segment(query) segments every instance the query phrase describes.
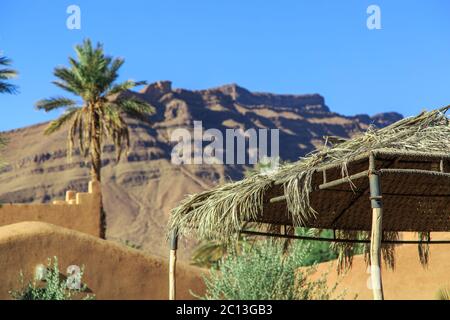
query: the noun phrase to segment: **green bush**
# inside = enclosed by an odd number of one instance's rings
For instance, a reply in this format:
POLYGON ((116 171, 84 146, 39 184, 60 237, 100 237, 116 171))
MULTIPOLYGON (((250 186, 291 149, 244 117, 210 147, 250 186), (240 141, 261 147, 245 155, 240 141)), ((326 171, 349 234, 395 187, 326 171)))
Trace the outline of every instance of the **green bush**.
POLYGON ((309 244, 291 246, 286 253, 283 242, 266 240, 256 242, 251 246, 244 246, 240 254, 230 254, 223 258, 219 265, 219 270, 211 269, 209 275, 204 277, 206 288, 206 293, 203 299, 248 300, 306 300, 315 299, 324 300, 333 298, 339 299, 344 296, 335 294, 337 284, 330 288, 326 284, 326 273, 314 281, 308 278, 316 271, 315 267, 303 267, 311 249, 309 244))
MULTIPOLYGON (((305 246, 308 242, 309 251, 303 262, 304 266, 308 266, 337 259, 338 255, 335 250, 332 249, 329 242, 314 241, 300 240, 296 240, 292 242, 294 246, 305 246)), ((307 236, 314 236, 328 238, 332 238, 333 234, 332 230, 324 230, 320 232, 316 233, 313 230, 305 228, 296 228, 296 235, 307 236)))
MULTIPOLYGON (((91 300, 95 299, 95 295, 90 295, 85 293, 87 289, 84 284, 80 289, 70 289, 69 283, 69 279, 63 279, 60 274, 57 257, 54 257, 53 264, 51 259, 48 259, 47 269, 45 271, 44 277, 41 281, 37 280, 24 284, 24 277, 22 272, 20 272, 20 283, 22 288, 18 291, 10 291, 11 298, 18 300, 71 300, 75 298, 86 300, 91 300)), ((81 282, 83 274, 83 269, 76 279, 81 282)))
MULTIPOLYGON (((240 234, 239 238, 233 241, 226 242, 218 240, 214 240, 204 241, 199 244, 194 251, 191 258, 191 264, 205 268, 218 267, 218 264, 228 253, 233 251, 240 252, 242 247, 251 245, 253 242, 258 241, 251 237, 245 237, 240 234)), ((308 266, 337 259, 338 255, 330 246, 329 242, 302 240, 292 240, 287 242, 285 246, 299 246, 303 247, 307 246, 309 249, 307 256, 302 260, 302 266, 308 266)), ((305 228, 296 228, 295 234, 299 236, 316 236, 332 238, 333 234, 332 230, 324 230, 320 232, 316 230, 305 228)))

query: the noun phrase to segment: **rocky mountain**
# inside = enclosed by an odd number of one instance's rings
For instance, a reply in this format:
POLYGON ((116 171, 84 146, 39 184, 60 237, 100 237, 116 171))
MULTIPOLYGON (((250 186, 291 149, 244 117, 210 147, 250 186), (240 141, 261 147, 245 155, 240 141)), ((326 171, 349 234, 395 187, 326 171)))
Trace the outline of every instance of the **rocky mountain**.
MULTIPOLYGON (((129 119, 131 135, 131 148, 127 156, 116 164, 113 145, 107 143, 104 148, 102 185, 108 225, 107 234, 109 238, 136 244, 156 255, 166 256, 165 230, 169 212, 186 194, 195 193, 230 179, 240 179, 245 169, 243 165, 173 165, 170 160, 174 143, 170 138, 173 131, 178 128, 192 129, 193 121, 201 121, 205 130, 215 128, 223 132, 227 129, 278 128, 280 141, 280 157, 292 161, 322 145, 324 136, 335 136, 348 138, 368 128, 371 124, 381 127, 401 119, 402 115, 395 113, 383 113, 371 117, 367 115, 345 116, 330 111, 323 97, 317 94, 307 95, 285 95, 251 92, 235 84, 204 90, 195 91, 173 88, 170 82, 162 81, 147 86, 139 92, 131 92, 127 94, 143 99, 155 106, 157 112, 149 118, 152 124, 129 119)), ((10 143, 1 156, 7 163, 0 171, 0 202, 30 203, 41 203, 64 197, 66 189, 86 190, 88 178, 88 162, 76 154, 68 161, 66 129, 48 137, 42 134, 46 124, 40 124, 3 133, 10 143)), ((192 241, 183 240, 187 250, 181 250, 182 259, 188 259, 192 241)))

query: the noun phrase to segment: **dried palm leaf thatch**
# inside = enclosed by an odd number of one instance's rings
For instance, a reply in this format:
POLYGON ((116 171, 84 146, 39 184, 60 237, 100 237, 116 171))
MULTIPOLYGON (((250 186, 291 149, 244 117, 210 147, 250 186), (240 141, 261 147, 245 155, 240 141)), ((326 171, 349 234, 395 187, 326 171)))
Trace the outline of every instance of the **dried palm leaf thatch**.
MULTIPOLYGON (((309 227, 308 222, 317 217, 318 213, 310 204, 310 195, 313 190, 312 178, 315 172, 329 165, 340 167, 342 178, 349 178, 348 164, 356 158, 378 150, 414 153, 450 153, 450 123, 446 113, 450 107, 450 106, 428 112, 423 112, 417 116, 406 118, 382 129, 371 127, 363 134, 354 138, 330 146, 327 144, 322 148, 311 153, 294 163, 283 165, 278 171, 267 174, 258 174, 248 177, 241 181, 229 183, 195 195, 190 195, 177 207, 172 210, 169 225, 170 230, 178 229, 179 234, 192 235, 200 239, 227 239, 232 238, 239 233, 243 222, 250 221, 257 221, 268 202, 267 195, 268 191, 281 184, 286 201, 286 211, 293 227, 309 227)), ((352 262, 346 258, 351 255, 353 249, 349 247, 341 247, 342 253, 342 267, 352 262)), ((393 265, 393 251, 385 246, 384 257, 393 265)), ((366 233, 355 235, 351 230, 341 230, 343 237, 355 236, 360 237, 367 237, 366 233)), ((394 238, 398 235, 384 233, 385 237, 394 238)), ((330 224, 329 229, 335 229, 330 224)), ((426 232, 427 230, 415 230, 426 232)))
POLYGON ((424 241, 424 243, 418 244, 418 249, 420 262, 423 266, 427 266, 429 261, 429 250, 430 250, 428 241, 429 242, 431 238, 431 236, 429 232, 419 232, 418 235, 419 240, 424 241))
MULTIPOLYGON (((333 243, 329 246, 338 254, 337 263, 337 267, 338 273, 344 272, 351 269, 354 255, 363 254, 367 266, 371 265, 370 258, 370 243, 333 243)), ((382 258, 389 269, 395 269, 395 244, 383 243, 381 247, 382 258)), ((345 239, 370 240, 370 232, 364 231, 344 231, 340 230, 335 232, 338 239, 345 239)), ((383 240, 388 241, 395 241, 400 240, 399 232, 383 232, 383 240)))
POLYGON ((203 239, 207 240, 214 239, 225 240, 236 237, 244 221, 254 221, 263 209, 263 199, 265 192, 272 186, 272 181, 264 176, 259 175, 255 175, 243 180, 223 185, 212 190, 189 196, 183 201, 180 206, 172 210, 171 218, 169 223, 171 230, 177 228, 179 234, 189 234, 194 231, 199 239, 203 239))
MULTIPOLYGON (((370 246, 365 244, 361 244, 357 245, 352 243, 333 243, 329 246, 338 254, 337 265, 338 272, 345 271, 351 268, 353 261, 353 255, 360 253, 364 253, 366 258, 368 255, 370 246)), ((369 232, 347 231, 336 231, 336 237, 340 239, 354 239, 367 240, 370 236, 369 232)))

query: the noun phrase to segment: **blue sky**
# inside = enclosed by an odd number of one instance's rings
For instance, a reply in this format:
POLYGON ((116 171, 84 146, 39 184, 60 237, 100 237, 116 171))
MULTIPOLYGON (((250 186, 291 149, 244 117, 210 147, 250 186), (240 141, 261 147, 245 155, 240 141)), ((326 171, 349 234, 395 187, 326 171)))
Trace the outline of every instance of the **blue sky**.
POLYGON ((20 87, 20 94, 13 96, 0 96, 0 130, 7 130, 49 120, 56 117, 57 113, 46 114, 34 110, 33 104, 38 99, 63 93, 51 84, 54 66, 67 64, 67 57, 73 54, 73 46, 86 37, 103 42, 107 53, 125 58, 126 62, 121 71, 122 79, 146 80, 150 82, 158 80, 172 80, 176 88, 201 89, 234 82, 251 90, 281 93, 321 93, 332 110, 346 115, 395 111, 408 115, 450 103, 450 2, 446 0, 413 1, 317 0, 268 1, 238 0, 146 1, 66 0, 3 0, 0 9, 0 51, 13 59, 21 75, 16 82, 20 87), (382 30, 368 30, 366 26, 367 7, 372 4, 380 5, 382 15, 382 30), (73 3, 81 7, 81 30, 66 29, 67 7, 73 3))

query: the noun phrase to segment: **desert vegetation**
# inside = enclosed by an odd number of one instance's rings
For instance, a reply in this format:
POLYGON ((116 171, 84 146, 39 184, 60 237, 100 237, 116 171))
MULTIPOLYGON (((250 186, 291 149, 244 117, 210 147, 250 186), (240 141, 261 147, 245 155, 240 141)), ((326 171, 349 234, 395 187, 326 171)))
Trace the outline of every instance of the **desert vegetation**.
POLYGON ((243 243, 239 252, 230 253, 219 261, 217 269, 212 268, 209 275, 205 276, 206 294, 200 298, 207 299, 246 300, 302 300, 317 299, 321 300, 340 299, 345 296, 345 292, 339 294, 336 290, 337 284, 328 287, 325 274, 315 278, 313 276, 316 270, 315 266, 303 267, 308 263, 311 252, 311 245, 301 241, 293 244, 286 249, 284 241, 264 240, 251 243, 243 243))
MULTIPOLYGON (((241 235, 234 241, 228 241, 215 240, 203 241, 197 246, 192 255, 191 260, 191 264, 201 267, 212 268, 217 268, 221 260, 229 254, 240 254, 243 250, 244 247, 250 246, 255 242, 254 239, 245 237, 241 235)), ((307 244, 308 248, 308 253, 300 263, 304 266, 311 266, 315 264, 325 262, 336 259, 339 253, 331 247, 328 243, 317 241, 312 241, 307 244)), ((295 232, 298 235, 303 235, 310 236, 314 234, 317 234, 324 237, 332 237, 332 231, 328 230, 321 231, 305 228, 297 228, 295 232)), ((302 240, 295 240, 296 245, 306 245, 306 241, 302 240)), ((286 240, 284 246, 287 247, 293 242, 286 240)), ((362 250, 355 250, 354 254, 358 254, 362 253, 362 250)))
POLYGON ((48 259, 47 267, 41 270, 41 279, 35 279, 25 284, 23 273, 21 271, 19 280, 21 287, 19 290, 10 292, 11 298, 18 300, 71 300, 75 299, 90 300, 95 299, 95 295, 86 293, 87 287, 84 283, 78 288, 74 287, 71 282, 76 281, 82 283, 83 270, 73 279, 70 277, 63 277, 60 273, 57 256, 52 259, 48 259))
MULTIPOLYGON (((57 80, 53 82, 56 86, 81 99, 81 104, 72 98, 58 96, 40 100, 36 104, 37 109, 47 112, 61 108, 65 110, 62 116, 51 122, 45 130, 45 134, 51 134, 60 129, 67 124, 71 124, 68 135, 69 149, 69 156, 73 151, 73 147, 77 143, 83 156, 90 155, 91 171, 91 180, 96 181, 101 181, 101 170, 102 146, 106 139, 111 139, 115 147, 117 157, 119 161, 123 150, 129 147, 130 141, 128 126, 125 120, 124 115, 148 122, 150 114, 154 112, 154 108, 142 100, 133 98, 125 95, 127 91, 137 86, 145 84, 145 82, 129 80, 121 83, 116 83, 118 72, 124 63, 124 59, 111 57, 105 54, 101 43, 94 47, 88 38, 82 44, 75 47, 76 58, 69 57, 70 67, 55 67, 54 74, 57 80)), ((102 222, 105 226, 105 217, 103 213, 102 222)), ((105 230, 103 230, 103 239, 105 236, 105 230)))

